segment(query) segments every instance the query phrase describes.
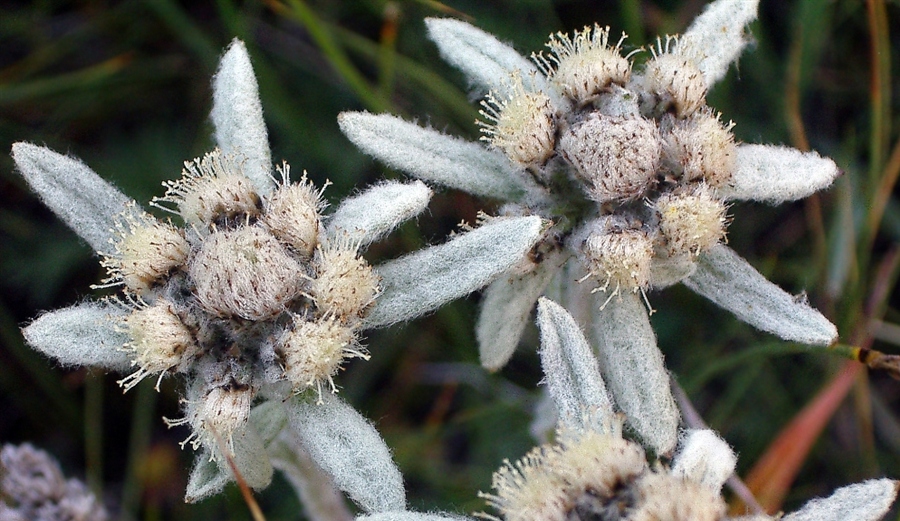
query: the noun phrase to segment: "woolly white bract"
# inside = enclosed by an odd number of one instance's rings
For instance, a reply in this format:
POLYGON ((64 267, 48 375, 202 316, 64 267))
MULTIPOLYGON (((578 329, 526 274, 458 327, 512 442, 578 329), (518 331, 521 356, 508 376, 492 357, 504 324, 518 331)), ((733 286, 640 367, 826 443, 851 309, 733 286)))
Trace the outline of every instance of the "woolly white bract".
POLYGON ((342 113, 338 120, 345 135, 362 150, 421 179, 508 202, 502 210, 511 215, 537 215, 554 223, 531 255, 488 287, 477 329, 483 366, 493 370, 503 367, 515 350, 535 300, 549 287, 556 288, 566 309, 592 308, 589 313, 576 313, 581 323, 597 322, 592 332, 601 355, 600 369, 628 422, 660 454, 674 449, 675 436, 656 437, 674 423, 666 373, 647 315, 647 292, 685 281, 689 287, 758 328, 788 340, 827 346, 837 339, 836 327, 816 310, 771 283, 724 245, 729 200, 748 199, 776 203, 805 197, 830 185, 839 172, 832 160, 785 147, 735 143, 731 128, 706 102, 706 91, 727 72, 748 41, 744 27, 756 18, 757 0, 719 0, 712 2, 682 36, 659 38, 642 65, 631 62, 637 51, 623 56, 621 40, 597 25, 570 34, 551 34, 547 54, 532 54, 532 62, 482 30, 454 19, 426 19, 429 34, 446 60, 461 69, 476 88, 488 92, 482 111, 485 147, 383 114, 342 113), (625 357, 639 365, 633 371, 613 370, 607 361, 625 357), (629 393, 636 382, 652 382, 639 392, 629 393), (665 403, 666 414, 648 414, 641 411, 658 410, 665 403))
POLYGON ((186 164, 181 179, 166 182, 167 191, 150 205, 174 214, 185 226, 155 218, 78 160, 32 144, 16 143, 11 152, 21 174, 47 205, 100 254, 109 274, 103 285, 122 288, 120 296, 44 314, 22 331, 32 347, 68 366, 93 366, 132 373, 119 381, 126 391, 148 376, 159 382, 168 374, 184 379, 184 417, 165 422, 192 428, 186 443, 200 450, 185 496, 192 502, 219 491, 233 477, 223 455, 231 456, 245 481, 255 489, 268 485, 275 465, 293 477, 301 464, 283 454, 287 445, 302 449, 367 513, 404 510, 405 494, 399 473, 384 442, 369 422, 335 396, 335 378, 346 358, 369 358, 360 341, 362 329, 410 319, 484 286, 519 262, 540 238, 545 225, 538 216, 496 218, 443 244, 373 267, 361 255, 362 250, 426 208, 432 191, 421 182, 384 182, 342 202, 331 215, 325 215, 323 193, 304 177, 292 183, 287 163, 273 168, 256 80, 244 44, 236 39, 224 54, 214 80, 212 117, 218 149, 186 164))

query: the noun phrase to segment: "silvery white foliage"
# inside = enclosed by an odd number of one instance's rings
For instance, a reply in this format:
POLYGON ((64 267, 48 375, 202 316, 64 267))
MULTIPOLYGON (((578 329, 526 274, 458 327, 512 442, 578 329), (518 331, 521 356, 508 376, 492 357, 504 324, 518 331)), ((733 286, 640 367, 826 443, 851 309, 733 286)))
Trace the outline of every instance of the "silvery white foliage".
POLYGON ((792 296, 770 282, 731 249, 720 244, 701 254, 696 271, 683 282, 692 290, 731 312, 740 319, 762 330, 770 332, 788 340, 814 345, 829 345, 837 339, 837 331, 834 325, 816 310, 808 305, 803 297, 792 296))
POLYGON ((505 273, 489 285, 484 292, 482 303, 483 312, 477 326, 476 333, 482 366, 490 370, 498 370, 506 364, 516 348, 531 314, 534 302, 547 286, 568 255, 563 252, 550 253, 558 260, 551 260, 527 267, 524 273, 505 273))
POLYGON ((445 244, 431 247, 385 263, 376 268, 381 278, 382 291, 365 320, 370 327, 381 327, 413 318, 435 309, 443 304, 479 289, 520 261, 541 237, 545 225, 538 216, 492 219, 475 229, 457 236, 445 244))
POLYGON ((557 406, 559 419, 562 423, 581 430, 590 428, 610 434, 613 425, 618 421, 591 348, 578 325, 566 310, 548 298, 539 298, 537 309, 537 323, 540 330, 541 343, 540 354, 546 385, 557 406))
POLYGON ((672 468, 672 473, 701 484, 718 493, 726 481, 734 472, 737 460, 737 456, 728 444, 716 433, 709 429, 691 429, 682 432, 681 446, 672 468))
POLYGON ((735 62, 749 41, 744 33, 746 26, 757 18, 758 0, 722 0, 708 5, 679 39, 676 52, 689 58, 696 64, 704 76, 709 88, 724 77, 731 63, 735 62))
POLYGON ((423 513, 407 511, 394 511, 392 512, 385 512, 368 515, 358 516, 355 521, 465 521, 473 519, 468 517, 444 513, 423 513))
POLYGON ((831 159, 821 157, 815 152, 802 152, 792 148, 750 144, 738 145, 733 175, 735 182, 720 189, 720 194, 727 199, 738 200, 755 200, 778 204, 783 202, 801 199, 829 186, 841 172, 831 159))
POLYGON ((814 499, 806 504, 798 511, 784 516, 781 521, 876 521, 882 518, 890 508, 896 498, 898 487, 898 482, 890 479, 876 479, 840 488, 827 498, 814 499))
POLYGON ((93 366, 118 370, 127 370, 131 364, 131 357, 121 348, 128 339, 126 334, 115 330, 116 319, 125 315, 126 311, 119 307, 98 303, 89 302, 43 314, 22 331, 29 345, 66 366, 93 366))
POLYGON ((399 225, 422 212, 428 205, 432 192, 425 184, 419 181, 405 184, 400 182, 390 181, 371 187, 361 194, 344 200, 327 221, 326 234, 333 240, 344 238, 363 247, 382 238, 399 225))
POLYGON ((549 90, 549 84, 533 63, 522 56, 510 46, 501 42, 494 36, 465 22, 453 19, 427 18, 426 24, 430 37, 437 45, 442 56, 446 61, 462 71, 475 86, 488 90, 503 91, 506 95, 511 85, 505 81, 514 73, 518 73, 529 85, 533 90, 549 90))
POLYGON ((663 357, 656 345, 656 338, 640 295, 628 292, 615 297, 615 305, 609 305, 600 312, 594 323, 601 372, 616 402, 626 416, 626 421, 641 437, 643 442, 660 454, 671 453, 677 442, 677 428, 680 417, 669 387, 669 376, 664 364, 663 357))
POLYGON ((354 409, 332 394, 322 396, 323 404, 300 397, 293 398, 287 402, 287 417, 293 431, 300 439, 316 463, 334 477, 336 485, 364 510, 369 513, 406 510, 406 500, 402 477, 391 457, 390 451, 374 427, 354 409))
POLYGON ((339 127, 351 141, 366 152, 380 159, 393 168, 408 172, 421 179, 483 196, 505 199, 516 199, 524 193, 524 187, 514 174, 511 166, 503 155, 476 144, 410 123, 391 115, 345 112, 338 116, 339 127))
POLYGON ((227 154, 235 154, 243 159, 244 172, 261 195, 265 195, 275 187, 272 175, 271 153, 268 142, 268 135, 263 116, 257 81, 245 45, 242 41, 235 38, 221 59, 218 71, 213 79, 213 107, 211 113, 211 118, 215 127, 215 137, 220 148, 227 154))
POLYGON ((21 142, 12 145, 12 155, 19 172, 47 206, 86 241, 94 251, 106 251, 113 236, 110 225, 116 218, 135 204, 133 200, 122 193, 79 160, 52 151, 43 147, 21 142))

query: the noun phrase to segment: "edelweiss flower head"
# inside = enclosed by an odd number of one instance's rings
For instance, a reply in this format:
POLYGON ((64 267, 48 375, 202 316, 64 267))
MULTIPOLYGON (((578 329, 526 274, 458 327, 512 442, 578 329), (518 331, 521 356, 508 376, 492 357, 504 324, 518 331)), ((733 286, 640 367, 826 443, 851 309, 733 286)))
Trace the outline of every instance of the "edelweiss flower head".
POLYGON ((440 245, 373 267, 361 256, 366 247, 425 209, 433 192, 422 182, 384 182, 347 199, 326 217, 322 192, 305 178, 292 184, 287 163, 273 170, 255 77, 244 45, 236 40, 223 55, 213 86, 212 116, 218 149, 185 165, 181 179, 164 183, 168 190, 149 204, 173 214, 184 226, 156 219, 78 160, 26 143, 14 143, 12 154, 21 174, 44 201, 101 255, 109 274, 102 287, 121 287, 123 294, 44 314, 22 331, 29 344, 63 364, 131 372, 118 382, 127 391, 146 378, 177 374, 184 380, 183 418, 165 421, 193 429, 185 443, 203 451, 191 474, 186 497, 193 502, 218 491, 233 478, 225 457, 230 455, 247 484, 258 489, 270 482, 274 464, 267 451, 284 427, 316 461, 364 508, 402 509, 405 502, 401 479, 382 440, 366 421, 330 393, 337 390, 334 379, 346 359, 369 357, 360 343, 362 328, 385 326, 429 312, 444 303, 479 289, 516 264, 541 238, 546 225, 539 217, 499 218, 440 245), (360 475, 377 475, 382 487, 375 496, 360 475))
POLYGON ((624 37, 611 46, 608 30, 595 26, 570 35, 550 35, 550 56, 534 55, 532 62, 492 36, 460 20, 427 19, 429 34, 446 60, 464 72, 474 85, 489 92, 485 126, 490 137, 485 148, 385 115, 346 112, 338 118, 342 130, 360 149, 420 178, 507 202, 502 208, 510 215, 538 215, 554 223, 531 255, 533 267, 527 273, 511 270, 487 289, 477 331, 483 365, 494 370, 502 368, 517 347, 533 303, 552 282, 579 309, 594 308, 593 316, 578 317, 593 323, 600 350, 608 358, 626 357, 643 369, 606 375, 616 396, 635 385, 643 389, 620 402, 628 423, 659 454, 674 449, 675 436, 655 436, 676 420, 674 413, 647 415, 646 410, 675 410, 667 384, 643 384, 668 380, 640 293, 680 282, 758 328, 792 341, 829 346, 837 337, 836 327, 817 311, 771 283, 724 245, 731 200, 781 202, 803 198, 830 185, 839 172, 834 162, 817 154, 782 147, 736 143, 730 124, 706 104, 706 92, 724 76, 748 42, 744 28, 757 17, 758 0, 714 0, 681 36, 660 38, 641 64, 637 52, 623 52, 624 37), (534 139, 531 122, 540 121, 540 129, 556 129, 555 139, 534 139), (539 160, 522 161, 520 150, 540 150, 539 160), (573 279, 589 285, 584 291, 571 286, 573 279), (505 100, 542 100, 531 104, 505 100))

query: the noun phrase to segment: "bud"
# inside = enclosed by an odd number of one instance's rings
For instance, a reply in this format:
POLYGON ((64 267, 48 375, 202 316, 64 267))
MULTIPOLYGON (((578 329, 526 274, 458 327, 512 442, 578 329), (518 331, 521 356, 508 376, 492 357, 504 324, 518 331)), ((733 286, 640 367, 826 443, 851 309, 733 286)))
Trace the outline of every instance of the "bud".
POLYGON ((660 42, 656 48, 651 48, 654 57, 646 63, 643 78, 644 88, 656 98, 650 109, 651 112, 656 113, 674 110, 675 115, 680 118, 687 118, 706 103, 705 96, 707 89, 706 81, 702 73, 691 60, 678 54, 669 52, 669 47, 677 40, 668 36, 665 46, 660 42))
POLYGON ((368 355, 360 348, 356 346, 356 336, 354 330, 333 317, 325 318, 314 321, 306 321, 295 315, 293 328, 285 331, 279 340, 277 349, 281 353, 285 376, 291 383, 295 392, 300 392, 315 385, 321 399, 321 384, 326 381, 330 386, 333 393, 336 389, 332 377, 337 374, 344 359, 357 357, 368 359, 368 355))
POLYGON ((543 165, 553 154, 556 128, 554 111, 550 99, 546 94, 525 92, 520 76, 514 74, 512 93, 509 99, 498 99, 492 91, 482 103, 480 114, 491 123, 477 121, 485 135, 480 138, 500 150, 513 162, 523 167, 543 165))
POLYGON ((191 248, 180 230, 168 223, 163 223, 148 214, 128 209, 115 224, 120 239, 114 242, 114 254, 104 254, 101 263, 108 270, 109 276, 103 283, 122 282, 127 289, 138 295, 145 295, 171 272, 184 264, 191 248))
POLYGON ((695 482, 666 473, 648 473, 637 482, 638 505, 627 519, 635 521, 652 521, 664 519, 668 521, 717 521, 725 519, 726 506, 720 495, 695 482))
POLYGON ((195 285, 195 294, 200 304, 206 311, 222 317, 237 316, 252 320, 260 320, 273 317, 285 311, 287 306, 301 291, 305 275, 304 266, 294 259, 274 237, 258 226, 246 226, 235 230, 214 233, 206 237, 190 266, 189 273, 195 285))
POLYGON ((185 417, 178 419, 163 418, 168 427, 188 425, 193 429, 191 435, 181 443, 182 448, 189 443, 195 451, 203 445, 210 449, 214 459, 218 459, 222 452, 218 450, 217 435, 226 445, 233 454, 232 435, 237 429, 247 424, 251 407, 255 394, 251 386, 239 383, 233 379, 226 384, 217 386, 195 382, 188 390, 188 398, 181 401, 185 404, 185 417))
POLYGON ((688 191, 679 191, 663 194, 653 203, 659 218, 659 229, 669 257, 684 255, 696 256, 713 246, 724 238, 728 220, 726 213, 727 207, 723 202, 713 197, 711 190, 703 183, 688 191))
POLYGON ((727 185, 733 172, 736 148, 731 130, 735 124, 722 125, 718 115, 708 110, 700 110, 688 119, 675 121, 670 131, 664 134, 663 149, 663 157, 668 167, 688 181, 704 180, 709 186, 718 187, 727 185))
POLYGON ((582 247, 586 260, 589 275, 602 282, 602 286, 593 291, 606 291, 612 286, 608 301, 621 290, 635 292, 644 291, 649 285, 653 252, 653 242, 648 233, 627 223, 624 219, 612 217, 604 217, 595 222, 582 247))
POLYGON ((315 279, 311 284, 310 292, 320 310, 336 316, 344 320, 354 317, 362 316, 364 309, 373 302, 378 292, 379 277, 365 259, 359 256, 356 248, 339 240, 339 244, 320 247, 315 279))
POLYGON ((157 203, 159 201, 169 202, 177 205, 177 212, 187 224, 206 227, 213 225, 228 226, 243 222, 245 219, 258 216, 260 211, 260 199, 251 182, 242 172, 241 166, 233 156, 223 154, 217 149, 201 158, 184 164, 183 176, 180 180, 164 182, 167 189, 164 197, 154 199, 153 204, 168 211, 173 210, 157 203))
POLYGON ((601 203, 640 197, 655 181, 660 155, 660 140, 658 128, 655 122, 639 117, 622 117, 591 113, 583 120, 575 124, 562 134, 559 144, 560 153, 575 169, 577 175, 585 184, 585 189, 591 199, 601 203))
POLYGON ((316 191, 313 185, 307 180, 305 171, 299 183, 291 184, 289 178, 289 165, 285 162, 280 170, 284 182, 265 199, 263 221, 269 231, 278 239, 292 248, 303 257, 310 258, 318 242, 318 235, 320 227, 320 212, 325 206, 321 191, 316 191))
POLYGON ((125 350, 133 352, 135 356, 132 365, 138 366, 139 370, 117 382, 126 392, 136 385, 148 375, 160 373, 155 387, 158 392, 160 382, 166 371, 172 369, 179 370, 189 365, 200 349, 191 333, 175 312, 173 305, 165 299, 159 299, 152 305, 137 308, 123 319, 122 331, 128 334, 131 340, 123 346, 125 350))
POLYGON ((587 26, 581 31, 575 31, 572 39, 565 33, 552 34, 547 45, 552 54, 548 59, 540 55, 531 55, 538 65, 565 94, 580 104, 586 103, 613 84, 624 85, 630 80, 631 65, 628 59, 620 55, 620 46, 625 37, 624 33, 614 48, 608 45, 609 27, 601 28, 595 24, 593 28, 587 26))

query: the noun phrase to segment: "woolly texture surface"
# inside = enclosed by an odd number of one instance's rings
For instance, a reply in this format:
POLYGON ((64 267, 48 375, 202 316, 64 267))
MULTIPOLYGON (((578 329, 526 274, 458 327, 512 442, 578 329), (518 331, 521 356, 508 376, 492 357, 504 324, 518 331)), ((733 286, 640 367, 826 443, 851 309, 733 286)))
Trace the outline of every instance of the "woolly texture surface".
POLYGON ((540 217, 497 218, 476 229, 458 236, 443 245, 431 247, 381 265, 376 270, 382 279, 382 291, 364 322, 369 327, 379 327, 411 319, 429 312, 445 303, 468 294, 483 287, 521 260, 540 238, 544 225, 540 217))
POLYGON ((190 473, 185 495, 185 502, 190 503, 196 502, 220 492, 232 479, 231 474, 223 472, 215 461, 211 460, 209 451, 203 450, 195 459, 194 465, 190 473))
POLYGON ((500 97, 509 98, 513 95, 513 86, 507 79, 517 70, 527 91, 541 91, 549 95, 553 104, 559 106, 561 97, 557 91, 531 61, 522 56, 510 46, 501 42, 494 36, 465 22, 448 18, 426 18, 425 22, 431 39, 437 46, 443 59, 463 72, 473 85, 485 91, 492 91, 500 97))
POLYGON ((380 239, 407 220, 419 214, 426 208, 433 193, 425 184, 420 181, 405 183, 390 181, 368 189, 361 194, 344 200, 331 216, 326 225, 326 232, 330 241, 339 240, 347 240, 349 244, 364 246, 380 239))
POLYGON ((437 183, 478 195, 514 201, 524 193, 523 187, 519 185, 508 160, 501 153, 489 151, 477 143, 470 142, 410 123, 391 115, 378 115, 362 112, 344 112, 338 116, 339 125, 344 134, 360 149, 382 161, 391 167, 407 172, 423 180, 437 183))
POLYGON ((805 298, 792 296, 774 284, 770 282, 742 258, 726 246, 718 244, 699 256, 697 270, 683 281, 689 288, 723 308, 732 312, 735 316, 759 329, 776 335, 786 340, 813 345, 829 345, 837 339, 837 328, 818 311, 808 305, 805 298))
POLYGON ((537 298, 544 290, 567 256, 561 253, 555 253, 553 259, 546 259, 525 274, 518 274, 514 271, 506 273, 490 284, 484 292, 481 310, 476 329, 476 333, 482 366, 490 370, 498 370, 506 364, 516 349, 537 298))
POLYGON ((604 309, 599 311, 594 325, 598 343, 598 356, 603 376, 619 407, 626 415, 628 424, 639 434, 645 444, 660 454, 666 454, 672 451, 676 446, 679 414, 669 388, 669 375, 665 368, 662 355, 656 344, 656 338, 640 295, 632 292, 621 292, 604 309))
POLYGON ((692 429, 684 432, 682 436, 681 447, 675 458, 671 473, 677 476, 681 476, 706 487, 714 492, 718 493, 727 479, 734 473, 737 457, 729 445, 711 429, 692 429))
POLYGON ((400 472, 393 462, 390 451, 375 428, 356 411, 333 394, 327 393, 322 396, 323 404, 316 404, 314 400, 295 398, 288 403, 288 420, 291 427, 301 440, 315 462, 333 477, 337 486, 346 493, 366 512, 404 511, 406 507, 405 490, 400 472))
POLYGON ((612 435, 611 428, 616 422, 616 417, 596 360, 584 335, 572 316, 563 308, 547 298, 539 298, 538 303, 538 323, 541 341, 540 355, 546 382, 550 393, 556 403, 560 420, 581 430, 589 428, 612 435), (590 411, 592 418, 583 418, 585 411, 590 411))
POLYGON ((29 345, 65 366, 91 366, 120 371, 128 370, 131 365, 131 356, 122 348, 129 338, 124 332, 116 331, 116 322, 128 313, 124 309, 99 303, 84 303, 67 308, 43 314, 23 329, 23 335, 29 345))
POLYGON ((702 14, 697 17, 680 39, 676 52, 693 60, 706 79, 706 84, 710 87, 724 77, 730 64, 736 60, 749 41, 743 34, 746 26, 757 18, 758 0, 719 0, 708 5, 702 14))
POLYGON ((243 172, 251 181, 259 194, 266 195, 276 186, 271 176, 272 165, 267 133, 258 92, 258 86, 246 48, 242 41, 234 39, 221 60, 219 69, 213 79, 213 107, 211 113, 217 143, 224 153, 234 155, 243 161, 243 172))
POLYGON ((754 200, 777 204, 804 198, 831 185, 840 172, 836 164, 831 159, 819 156, 817 152, 803 152, 791 148, 762 145, 742 144, 736 148, 735 166, 731 181, 718 189, 718 194, 726 199, 737 200, 754 200))
POLYGON ((115 224, 118 217, 126 211, 131 211, 136 219, 140 216, 140 209, 136 203, 98 175, 81 161, 32 144, 20 142, 12 145, 12 156, 20 173, 45 204, 73 230, 87 242, 95 252, 111 250, 110 240, 116 239, 115 224))
POLYGON ((784 517, 781 521, 877 521, 889 510, 897 494, 898 482, 890 479, 877 479, 840 488, 827 498, 821 498, 810 501, 799 510, 784 517))

